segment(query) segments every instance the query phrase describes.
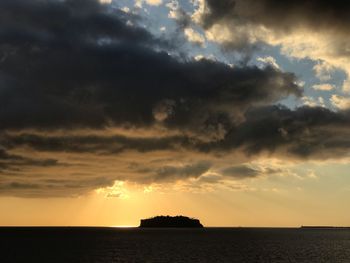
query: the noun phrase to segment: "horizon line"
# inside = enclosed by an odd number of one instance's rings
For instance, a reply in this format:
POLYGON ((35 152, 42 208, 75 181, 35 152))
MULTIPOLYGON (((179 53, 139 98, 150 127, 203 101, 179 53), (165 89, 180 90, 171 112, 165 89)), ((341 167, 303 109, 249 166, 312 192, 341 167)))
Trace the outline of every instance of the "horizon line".
MULTIPOLYGON (((138 225, 0 225, 0 228, 122 228, 140 228, 140 226, 138 225)), ((202 226, 205 228, 306 228, 304 229, 311 228, 326 228, 324 229, 331 228, 350 228, 350 226, 344 226, 322 225, 301 225, 299 226, 202 226)), ((172 227, 175 228, 177 227, 172 227)))

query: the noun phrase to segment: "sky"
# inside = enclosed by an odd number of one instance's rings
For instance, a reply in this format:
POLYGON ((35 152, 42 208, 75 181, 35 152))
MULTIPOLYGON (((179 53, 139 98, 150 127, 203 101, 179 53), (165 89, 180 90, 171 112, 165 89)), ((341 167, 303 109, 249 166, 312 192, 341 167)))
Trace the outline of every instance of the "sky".
POLYGON ((350 225, 350 213, 347 202, 350 198, 350 6, 346 1, 206 0, 0 0, 0 225, 137 226, 140 219, 158 215, 184 215, 199 218, 205 226, 251 226, 350 225))

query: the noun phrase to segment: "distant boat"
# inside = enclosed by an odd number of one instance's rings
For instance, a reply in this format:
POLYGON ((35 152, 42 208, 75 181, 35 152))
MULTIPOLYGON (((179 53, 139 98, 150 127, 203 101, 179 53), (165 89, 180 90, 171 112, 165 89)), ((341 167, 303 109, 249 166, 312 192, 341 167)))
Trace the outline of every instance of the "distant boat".
POLYGON ((141 219, 140 226, 138 227, 143 228, 203 228, 203 226, 198 219, 186 217, 184 216, 156 216, 156 217, 145 219, 141 219))

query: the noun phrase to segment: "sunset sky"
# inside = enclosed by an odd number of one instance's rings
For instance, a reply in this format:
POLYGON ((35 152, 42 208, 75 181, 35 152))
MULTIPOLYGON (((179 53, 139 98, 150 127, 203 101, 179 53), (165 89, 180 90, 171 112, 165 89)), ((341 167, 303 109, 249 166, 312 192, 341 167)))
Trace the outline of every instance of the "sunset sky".
POLYGON ((269 0, 5 0, 0 0, 0 225, 58 225, 137 226, 140 218, 164 214, 197 217, 205 226, 255 226, 350 225, 350 109, 350 1, 297 0, 291 1, 269 0))

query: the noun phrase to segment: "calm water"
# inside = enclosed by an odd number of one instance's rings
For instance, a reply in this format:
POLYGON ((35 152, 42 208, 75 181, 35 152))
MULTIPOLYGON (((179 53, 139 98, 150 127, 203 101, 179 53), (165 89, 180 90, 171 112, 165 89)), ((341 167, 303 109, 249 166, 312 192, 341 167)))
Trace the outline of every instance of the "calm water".
POLYGON ((4 263, 9 262, 104 262, 264 262, 300 262, 331 263, 350 262, 350 230, 346 229, 318 229, 263 229, 229 228, 183 229, 124 229, 102 228, 0 228, 0 262, 4 263))

